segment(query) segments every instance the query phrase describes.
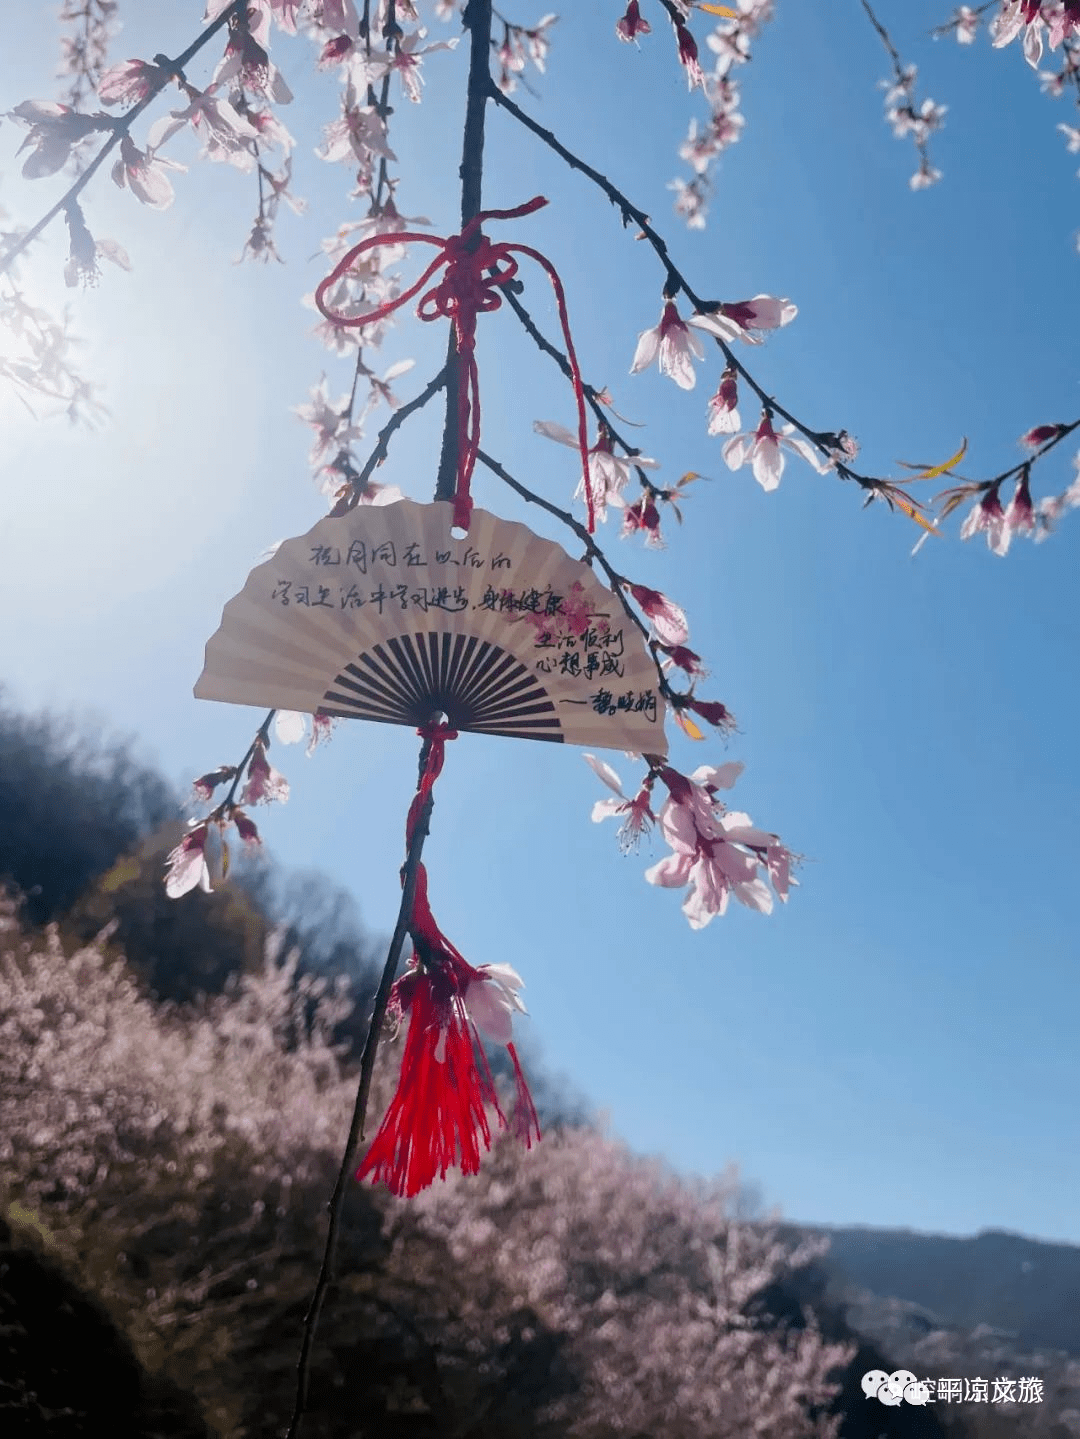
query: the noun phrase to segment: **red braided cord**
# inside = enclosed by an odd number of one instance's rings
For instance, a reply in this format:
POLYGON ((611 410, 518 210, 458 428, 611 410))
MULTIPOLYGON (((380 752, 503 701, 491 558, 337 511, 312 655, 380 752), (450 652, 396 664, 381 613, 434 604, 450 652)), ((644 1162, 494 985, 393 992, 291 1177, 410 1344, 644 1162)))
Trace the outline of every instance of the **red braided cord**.
POLYGON ((513 209, 480 211, 457 235, 442 238, 406 231, 372 235, 351 248, 315 291, 316 306, 328 321, 346 327, 366 327, 388 316, 423 289, 442 265, 448 268, 440 281, 421 296, 416 313, 424 322, 446 317, 452 321, 457 354, 464 359, 465 371, 458 386, 457 407, 459 447, 453 525, 468 530, 472 506, 469 488, 480 445, 480 388, 475 353, 476 314, 495 311, 503 304, 499 288, 514 279, 519 268, 513 252, 527 255, 543 268, 553 286, 570 364, 578 414, 578 434, 590 534, 595 528, 594 502, 590 477, 584 392, 570 330, 564 290, 553 264, 532 247, 491 241, 479 231, 485 221, 517 218, 530 214, 549 203, 539 196, 513 209), (327 290, 341 279, 362 253, 379 246, 420 242, 437 246, 441 250, 419 279, 398 297, 361 316, 343 317, 329 310, 324 301, 327 290))

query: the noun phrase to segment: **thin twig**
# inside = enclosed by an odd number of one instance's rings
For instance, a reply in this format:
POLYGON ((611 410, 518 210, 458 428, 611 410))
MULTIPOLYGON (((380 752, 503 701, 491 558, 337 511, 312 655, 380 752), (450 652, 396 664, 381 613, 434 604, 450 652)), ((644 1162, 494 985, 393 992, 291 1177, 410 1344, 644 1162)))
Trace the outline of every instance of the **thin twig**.
POLYGON ((337 468, 353 487, 353 493, 357 498, 374 472, 388 457, 390 439, 399 427, 414 413, 427 404, 429 400, 447 385, 447 369, 444 365, 423 390, 411 400, 395 409, 390 418, 379 432, 374 448, 360 471, 356 471, 348 459, 346 451, 336 460, 331 468, 337 468))

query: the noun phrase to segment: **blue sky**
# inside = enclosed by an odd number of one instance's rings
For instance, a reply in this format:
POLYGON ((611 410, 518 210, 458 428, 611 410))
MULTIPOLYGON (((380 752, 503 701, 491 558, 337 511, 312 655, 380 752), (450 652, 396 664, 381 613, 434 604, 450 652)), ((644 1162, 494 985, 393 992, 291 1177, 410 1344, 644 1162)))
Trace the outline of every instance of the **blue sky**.
MULTIPOLYGON (((665 480, 699 470, 684 526, 660 555, 609 539, 624 572, 677 598, 714 676, 702 692, 732 708, 742 731, 727 744, 670 738, 676 765, 745 761, 732 802, 808 857, 789 905, 767 918, 737 908, 694 934, 673 895, 642 882, 662 843, 626 859, 588 813, 603 789, 573 750, 463 735, 449 750, 428 850, 432 903, 443 929, 474 963, 509 961, 523 974, 534 1042, 634 1148, 705 1175, 731 1163, 790 1219, 968 1233, 991 1226, 1080 1243, 1076 1033, 1080 933, 1075 908, 1078 517, 1042 546, 1020 543, 1001 561, 980 541, 930 540, 913 560, 914 526, 792 459, 776 494, 725 468, 704 412, 721 367, 711 355, 689 395, 656 373, 628 376, 637 333, 658 320, 662 273, 601 197, 499 112, 489 117, 485 204, 511 207, 543 192, 553 203, 514 231, 559 267, 585 377, 608 386, 665 480)), ((892 138, 881 113, 886 58, 856 3, 821 15, 784 0, 741 76, 747 130, 721 161, 709 229, 690 234, 670 212, 676 148, 694 112, 663 24, 638 51, 614 40, 619 5, 597 4, 558 24, 540 101, 516 97, 652 214, 696 290, 719 299, 781 294, 799 303, 798 319, 748 358, 759 381, 809 424, 856 433, 867 471, 897 475, 896 460, 941 461, 970 436, 964 474, 991 475, 1015 460, 1022 431, 1077 414, 1076 164, 1053 127, 1072 113, 1043 95, 1020 53, 927 39, 947 4, 882 5, 882 14, 948 120, 931 147, 945 180, 921 195, 908 191, 913 148, 892 138)), ((319 349, 300 299, 325 273, 318 242, 355 214, 347 173, 311 155, 336 104, 332 77, 314 75, 310 47, 279 42, 278 58, 298 98, 284 118, 298 140, 294 175, 310 211, 278 225, 284 266, 235 265, 254 211, 253 179, 171 148, 192 164, 168 213, 147 213, 102 175, 85 200, 91 230, 124 243, 135 266, 87 292, 63 292, 60 236, 37 250, 24 275, 39 299, 73 304, 86 370, 102 383, 111 418, 95 434, 29 415, 5 397, 0 526, 3 678, 20 704, 78 710, 140 737, 143 753, 178 783, 242 755, 262 713, 192 699, 206 641, 268 543, 309 530, 326 508, 307 475, 308 432, 291 413, 325 369, 335 395, 348 387, 348 366, 319 349)), ((290 803, 258 816, 267 843, 283 863, 323 870, 352 891, 370 931, 390 931, 418 740, 408 730, 350 725, 313 758, 275 746, 270 756, 293 783, 290 803)), ((480 321, 485 449, 563 504, 575 485, 572 455, 531 432, 535 418, 573 422, 569 390, 505 312, 480 321)), ((465 49, 430 57, 423 105, 399 101, 393 121, 401 210, 453 231, 465 49)), ((0 64, 0 106, 55 94, 56 32, 31 0, 14 0, 0 64)), ((116 58, 179 51, 198 30, 199 6, 129 3, 116 58)), ((433 406, 399 433, 380 478, 430 498, 441 422, 433 406)), ((53 203, 61 182, 19 179, 19 127, 0 129, 0 204, 24 223, 53 203)), ((411 396, 439 365, 446 333, 404 315, 387 340, 385 361, 417 357, 399 392, 411 396)), ((478 473, 475 500, 554 539, 558 531, 478 473)), ((1074 474, 1067 448, 1036 470, 1036 494, 1062 490, 1074 474)), ((526 300, 551 328, 546 282, 528 276, 526 300)))

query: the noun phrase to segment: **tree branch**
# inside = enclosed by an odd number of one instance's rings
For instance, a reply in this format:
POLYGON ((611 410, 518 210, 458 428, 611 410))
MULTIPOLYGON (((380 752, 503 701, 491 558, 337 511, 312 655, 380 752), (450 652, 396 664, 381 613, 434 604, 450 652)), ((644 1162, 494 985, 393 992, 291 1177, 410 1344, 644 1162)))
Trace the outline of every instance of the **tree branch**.
MULTIPOLYGON (((491 87, 489 55, 492 23, 492 0, 468 0, 463 17, 463 25, 470 33, 470 53, 462 157, 459 173, 461 184, 461 224, 463 228, 478 214, 482 206, 483 157, 486 105, 491 87)), ((455 494, 460 442, 458 431, 461 373, 453 327, 448 342, 445 371, 447 402, 442 445, 434 495, 436 501, 451 501, 455 494)))
POLYGON ((234 0, 198 38, 173 60, 158 55, 155 60, 165 71, 153 84, 148 94, 123 116, 113 120, 113 132, 100 151, 62 197, 43 217, 0 256, 0 274, 7 272, 15 261, 58 215, 64 212, 86 186, 109 154, 130 130, 132 124, 149 106, 161 92, 218 31, 242 14, 246 14, 247 0, 234 0))

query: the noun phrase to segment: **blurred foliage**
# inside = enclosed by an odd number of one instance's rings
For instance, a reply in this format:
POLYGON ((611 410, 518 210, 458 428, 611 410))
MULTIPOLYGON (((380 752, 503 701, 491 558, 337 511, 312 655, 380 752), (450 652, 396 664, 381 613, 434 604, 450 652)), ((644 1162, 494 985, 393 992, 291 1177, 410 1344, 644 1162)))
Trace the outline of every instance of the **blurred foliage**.
POLYGON ((57 917, 123 854, 178 811, 177 797, 155 771, 133 757, 131 740, 105 736, 92 720, 21 714, 8 706, 0 689, 0 879, 16 886, 24 894, 26 919, 37 925, 57 917))

